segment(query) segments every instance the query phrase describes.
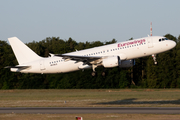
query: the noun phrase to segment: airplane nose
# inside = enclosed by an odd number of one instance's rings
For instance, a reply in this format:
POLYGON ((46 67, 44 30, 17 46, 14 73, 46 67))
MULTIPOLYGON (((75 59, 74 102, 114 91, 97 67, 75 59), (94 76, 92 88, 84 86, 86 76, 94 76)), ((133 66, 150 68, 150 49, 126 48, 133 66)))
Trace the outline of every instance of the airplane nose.
POLYGON ((176 42, 175 41, 171 41, 171 44, 170 44, 173 49, 176 45, 176 42))
POLYGON ((166 45, 167 49, 169 50, 175 47, 176 46, 176 42, 172 40, 167 40, 166 45))

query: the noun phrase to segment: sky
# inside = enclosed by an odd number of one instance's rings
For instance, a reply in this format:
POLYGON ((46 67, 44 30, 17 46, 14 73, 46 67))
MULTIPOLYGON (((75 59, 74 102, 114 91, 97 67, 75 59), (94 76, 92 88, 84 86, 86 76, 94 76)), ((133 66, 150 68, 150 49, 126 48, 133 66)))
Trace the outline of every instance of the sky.
POLYGON ((115 39, 119 42, 127 40, 131 38, 139 38, 148 36, 150 33, 150 23, 152 22, 153 35, 157 36, 163 36, 169 33, 176 37, 180 36, 180 0, 0 0, 0 40, 7 41, 7 38, 16 36, 25 43, 28 43, 34 41, 39 41, 43 40, 47 37, 58 37, 64 40, 68 40, 70 36, 74 40, 78 42, 86 42, 99 41, 103 42, 108 41, 115 39))

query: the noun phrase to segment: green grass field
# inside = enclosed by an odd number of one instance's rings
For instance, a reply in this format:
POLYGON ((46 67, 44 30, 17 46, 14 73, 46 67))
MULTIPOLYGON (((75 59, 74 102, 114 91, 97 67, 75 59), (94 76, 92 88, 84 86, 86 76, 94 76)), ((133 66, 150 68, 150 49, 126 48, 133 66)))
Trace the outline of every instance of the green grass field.
POLYGON ((83 120, 180 120, 180 115, 167 115, 149 114, 0 114, 0 120, 75 120, 76 115, 77 116, 79 116, 83 117, 83 120))
MULTIPOLYGON (((180 89, 73 89, 59 90, 51 89, 47 90, 43 89, 44 90, 0 90, 0 107, 180 107, 180 89)), ((75 120, 75 116, 82 116, 84 120, 125 120, 123 119, 130 120, 140 120, 144 119, 149 120, 180 120, 180 115, 169 115, 147 114, 17 114, 11 113, 13 114, 0 114, 0 119, 7 120, 18 120, 20 119, 29 120, 75 120)))
POLYGON ((180 107, 180 89, 71 89, 61 90, 57 89, 57 90, 52 89, 48 90, 42 89, 44 90, 0 90, 0 107, 180 107))

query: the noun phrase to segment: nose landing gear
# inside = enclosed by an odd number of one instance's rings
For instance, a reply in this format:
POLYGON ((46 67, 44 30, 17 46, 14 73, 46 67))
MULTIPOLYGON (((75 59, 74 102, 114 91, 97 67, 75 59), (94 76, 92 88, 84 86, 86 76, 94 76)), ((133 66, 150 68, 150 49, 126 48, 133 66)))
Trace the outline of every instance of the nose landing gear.
POLYGON ((156 54, 153 54, 152 57, 154 61, 154 64, 157 64, 156 58, 156 54))

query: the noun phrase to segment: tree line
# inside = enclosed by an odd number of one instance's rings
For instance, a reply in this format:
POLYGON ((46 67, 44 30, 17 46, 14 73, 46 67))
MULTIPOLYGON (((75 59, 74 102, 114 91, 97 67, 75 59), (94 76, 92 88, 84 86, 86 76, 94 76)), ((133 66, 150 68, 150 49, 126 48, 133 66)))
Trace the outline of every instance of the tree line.
MULTIPOLYGON (((118 67, 106 69, 106 76, 102 76, 101 73, 104 69, 102 67, 96 68, 97 76, 93 77, 91 75, 92 70, 90 69, 82 71, 82 70, 77 71, 68 73, 54 74, 34 74, 14 73, 9 70, 4 68, 6 66, 13 66, 18 64, 13 52, 9 44, 5 41, 0 40, 0 89, 72 89, 78 89, 85 88, 83 89, 116 88, 180 88, 180 36, 177 38, 170 34, 164 35, 169 39, 174 40, 177 44, 175 48, 166 52, 157 55, 158 64, 154 66, 154 62, 151 56, 135 59, 136 63, 134 67, 123 69, 118 67)), ((59 37, 50 37, 38 42, 34 41, 26 44, 39 55, 43 57, 48 57, 49 53, 60 54, 71 52, 77 50, 81 50, 94 47, 100 46, 106 44, 110 44, 118 42, 114 39, 110 41, 102 42, 98 41, 92 42, 77 42, 71 38, 67 40, 60 39, 59 37)))

